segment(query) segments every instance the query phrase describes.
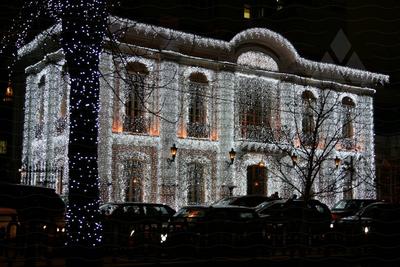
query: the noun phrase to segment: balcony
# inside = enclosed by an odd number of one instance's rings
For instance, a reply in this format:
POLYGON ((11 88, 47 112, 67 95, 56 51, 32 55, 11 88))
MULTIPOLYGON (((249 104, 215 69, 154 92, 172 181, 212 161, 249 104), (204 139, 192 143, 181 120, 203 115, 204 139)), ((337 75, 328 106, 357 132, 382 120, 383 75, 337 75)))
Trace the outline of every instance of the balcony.
POLYGON ((352 138, 345 138, 340 141, 341 145, 341 148, 345 150, 352 150, 356 148, 356 143, 354 139, 352 138))
POLYGON ((55 122, 55 131, 57 135, 60 135, 64 133, 66 128, 67 123, 66 118, 62 117, 63 118, 58 118, 55 122))
POLYGON ((143 116, 138 116, 134 117, 125 117, 124 123, 123 125, 123 129, 125 132, 129 132, 135 134, 146 134, 146 136, 149 132, 150 126, 150 119, 143 116))
POLYGON ((187 125, 187 135, 188 137, 201 138, 209 138, 210 134, 210 126, 207 124, 203 123, 191 122, 193 123, 188 122, 187 125))
POLYGON ((39 139, 43 137, 42 136, 44 131, 44 124, 43 122, 41 123, 36 124, 35 131, 35 138, 39 139))
POLYGON ((259 142, 269 142, 274 139, 273 133, 270 127, 269 126, 259 125, 241 125, 236 128, 236 136, 240 138, 237 139, 244 139, 248 141, 259 142))

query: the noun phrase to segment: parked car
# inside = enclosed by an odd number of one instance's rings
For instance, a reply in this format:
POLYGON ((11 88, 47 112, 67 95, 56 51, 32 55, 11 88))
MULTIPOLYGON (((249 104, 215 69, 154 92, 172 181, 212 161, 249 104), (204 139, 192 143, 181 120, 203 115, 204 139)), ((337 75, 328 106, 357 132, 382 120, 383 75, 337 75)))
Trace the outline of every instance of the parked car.
POLYGON ((368 205, 373 203, 378 202, 378 200, 370 199, 351 199, 345 200, 343 199, 336 203, 331 210, 332 218, 332 220, 337 220, 343 217, 345 217, 353 215, 361 209, 368 205))
MULTIPOLYGON (((29 250, 28 253, 47 253, 64 244, 63 239, 65 231, 64 226, 65 204, 59 195, 53 189, 42 187, 16 184, 0 183, 0 207, 15 210, 16 214, 12 216, 13 229, 14 229, 18 246, 22 248, 37 245, 42 248, 40 252, 29 250)), ((33 257, 38 255, 27 255, 33 257)))
POLYGON ((208 255, 211 253, 218 253, 222 256, 222 253, 231 252, 236 248, 240 248, 242 252, 250 246, 254 246, 261 243, 262 239, 262 228, 257 213, 251 208, 235 206, 187 206, 180 209, 170 220, 168 235, 166 239, 166 246, 176 252, 178 251, 183 253, 184 249, 189 248, 190 251, 201 251, 201 255, 208 255))
POLYGON ((378 247, 390 247, 397 246, 397 250, 400 242, 400 204, 396 204, 381 202, 375 202, 363 208, 353 216, 344 217, 336 221, 333 228, 342 236, 344 241, 348 244, 356 244, 354 245, 370 243, 378 245, 378 247))
POLYGON ((238 206, 251 207, 255 207, 260 204, 267 201, 271 201, 275 199, 262 195, 245 195, 243 196, 234 196, 226 197, 212 204, 212 206, 224 206, 231 205, 238 206))
POLYGON ((146 244, 160 245, 161 235, 167 232, 168 222, 172 215, 175 214, 175 210, 168 206, 163 204, 151 203, 146 203, 127 202, 123 203, 107 203, 99 207, 102 214, 102 218, 104 231, 104 241, 106 246, 110 246, 114 248, 131 248, 140 246, 146 244))
POLYGON ((331 220, 331 214, 329 208, 324 204, 317 200, 310 200, 306 202, 302 200, 294 199, 290 199, 288 200, 276 200, 263 203, 256 207, 255 210, 263 221, 267 237, 269 239, 274 243, 303 242, 319 241, 323 239, 326 233, 328 233, 331 220))

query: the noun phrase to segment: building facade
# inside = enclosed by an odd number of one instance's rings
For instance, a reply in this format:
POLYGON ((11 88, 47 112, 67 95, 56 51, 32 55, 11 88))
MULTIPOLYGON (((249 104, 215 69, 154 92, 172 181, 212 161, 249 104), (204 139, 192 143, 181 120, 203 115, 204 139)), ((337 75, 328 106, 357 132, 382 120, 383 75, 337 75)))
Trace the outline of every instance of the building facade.
MULTIPOLYGON (((345 169, 335 166, 335 159, 351 159, 351 178, 356 171, 365 180, 349 181, 353 185, 344 193, 315 195, 329 204, 351 193, 349 197, 375 197, 374 180, 373 95, 376 87, 388 80, 388 76, 302 59, 286 39, 274 32, 258 28, 243 31, 228 42, 111 17, 110 29, 118 40, 107 40, 101 58, 101 70, 98 163, 101 198, 102 202, 121 201, 163 202, 175 207, 190 204, 209 204, 226 195, 267 194, 278 193, 289 198, 299 188, 295 168, 285 170, 292 182, 280 178, 281 167, 273 164, 274 158, 286 158, 289 163, 295 159, 280 152, 282 135, 286 131, 294 133, 289 143, 296 149, 307 148, 296 136, 310 136, 316 126, 315 108, 329 90, 332 109, 319 135, 330 136, 335 134, 327 125, 336 125, 341 139, 329 149, 318 173, 318 180, 313 191, 317 192, 332 175, 345 169)), ((68 103, 69 99, 68 71, 64 66, 63 52, 55 48, 40 60, 26 68, 25 118, 22 163, 22 183, 54 187, 62 195, 68 195, 68 170, 67 149, 69 134, 68 103)), ((46 32, 18 52, 21 58, 30 57, 46 43, 46 32)), ((330 144, 320 141, 316 149, 322 151, 330 144)), ((59 33, 59 26, 51 30, 59 33)))

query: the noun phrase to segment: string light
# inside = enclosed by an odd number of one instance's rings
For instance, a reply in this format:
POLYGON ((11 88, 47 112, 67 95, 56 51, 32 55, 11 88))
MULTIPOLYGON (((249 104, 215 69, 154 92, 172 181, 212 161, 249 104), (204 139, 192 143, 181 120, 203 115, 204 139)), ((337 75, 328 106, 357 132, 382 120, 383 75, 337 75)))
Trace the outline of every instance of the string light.
MULTIPOLYGON (((97 216, 98 200, 85 200, 83 196, 94 196, 99 185, 97 166, 99 159, 103 162, 110 160, 110 154, 98 155, 91 149, 98 145, 97 133, 99 125, 112 125, 109 114, 98 119, 99 105, 98 68, 101 46, 92 44, 101 44, 103 30, 106 26, 102 19, 96 20, 98 13, 94 16, 91 12, 83 14, 86 20, 88 15, 92 21, 87 24, 97 28, 93 33, 91 27, 81 26, 74 23, 68 24, 63 21, 61 34, 64 52, 71 74, 71 92, 70 101, 71 109, 69 142, 72 149, 68 151, 70 171, 69 192, 70 198, 81 200, 76 204, 70 201, 68 208, 68 242, 79 242, 83 240, 95 246, 101 239, 101 226, 98 222, 87 223, 97 216), (86 151, 78 150, 79 147, 88 147, 86 151), (100 23, 95 26, 91 24, 100 23)), ((176 206, 186 204, 188 183, 186 179, 188 171, 187 165, 195 161, 204 165, 205 189, 206 194, 205 201, 212 202, 214 197, 208 192, 215 191, 215 182, 213 178, 218 174, 211 164, 217 160, 218 147, 214 141, 183 137, 179 140, 178 173, 181 180, 174 181, 181 189, 174 196, 176 206)), ((158 154, 153 151, 162 149, 159 138, 148 136, 131 136, 126 133, 107 137, 106 144, 112 143, 114 138, 119 146, 112 152, 119 155, 112 159, 118 163, 120 158, 125 160, 138 159, 144 162, 142 181, 144 189, 143 200, 158 201, 160 199, 150 193, 152 187, 154 168, 161 168, 158 154), (154 150, 144 149, 152 146, 154 150)), ((196 45, 230 51, 234 46, 247 39, 259 38, 273 42, 286 49, 294 61, 300 61, 299 66, 324 73, 329 72, 336 75, 342 73, 357 78, 364 78, 368 81, 385 81, 388 77, 321 63, 310 62, 299 57, 293 47, 282 37, 263 28, 240 33, 232 41, 228 42, 198 37, 196 45)), ((217 90, 232 94, 237 88, 238 96, 244 95, 249 86, 255 89, 254 95, 263 99, 278 93, 276 89, 280 85, 278 80, 264 78, 251 74, 242 75, 224 72, 218 73, 205 68, 181 66, 185 79, 193 72, 202 72, 210 82, 219 74, 219 81, 209 85, 208 89, 221 85, 217 90)), ((128 186, 126 165, 113 169, 109 166, 103 169, 102 177, 117 177, 118 181, 112 181, 113 188, 103 194, 124 202, 126 198, 126 190, 128 186)), ((148 37, 164 34, 184 43, 193 42, 193 35, 137 23, 127 22, 136 32, 148 37)), ((232 104, 241 105, 230 95, 231 102, 223 104, 213 104, 213 97, 206 98, 206 107, 215 106, 215 112, 226 113, 226 121, 212 121, 211 112, 206 112, 216 128, 219 123, 241 127, 234 117, 234 108, 232 104)), ((256 165, 261 159, 255 160, 254 155, 244 155, 237 163, 233 184, 238 185, 237 193, 245 193, 246 169, 249 164, 256 165)), ((59 6, 60 10, 68 10, 63 18, 74 15, 77 9, 86 10, 89 5, 97 6, 101 1, 77 4, 73 1, 67 1, 64 5, 59 6)), ((286 97, 296 98, 294 92, 304 91, 304 86, 291 84, 282 93, 282 104, 290 103, 286 97)), ((276 63, 265 57, 256 67, 263 69, 276 70, 276 63)), ((279 191, 281 184, 271 178, 268 182, 268 187, 272 192, 279 191)), ((180 87, 187 84, 186 80, 181 83, 171 84, 168 92, 181 92, 180 87)), ((249 54, 240 58, 241 63, 245 65, 259 54, 249 54)), ((228 131, 224 138, 233 141, 238 138, 238 131, 228 131)), ((291 119, 283 115, 282 125, 291 124, 291 119)), ((173 114, 175 107, 167 108, 161 111, 173 114)), ((105 68, 113 69, 112 63, 105 61, 105 68)), ((356 96, 362 104, 366 100, 364 96, 356 96)), ((107 151, 107 147, 100 144, 100 151, 107 151)), ((182 119, 187 126, 188 117, 182 119)), ((265 144, 255 145, 264 148, 265 144)), ((283 107, 282 113, 288 110, 283 107)), ((271 160, 265 160, 269 165, 271 160)), ((123 95, 123 101, 127 100, 123 95)))
POLYGON ((106 0, 68 0, 58 3, 56 10, 60 11, 60 16, 62 28, 61 35, 61 43, 69 72, 70 78, 70 111, 69 115, 70 127, 68 151, 69 169, 69 181, 67 219, 67 245, 91 246, 95 247, 102 242, 102 228, 99 215, 99 188, 97 152, 98 146, 98 134, 99 124, 98 120, 99 106, 99 64, 107 23, 106 0))

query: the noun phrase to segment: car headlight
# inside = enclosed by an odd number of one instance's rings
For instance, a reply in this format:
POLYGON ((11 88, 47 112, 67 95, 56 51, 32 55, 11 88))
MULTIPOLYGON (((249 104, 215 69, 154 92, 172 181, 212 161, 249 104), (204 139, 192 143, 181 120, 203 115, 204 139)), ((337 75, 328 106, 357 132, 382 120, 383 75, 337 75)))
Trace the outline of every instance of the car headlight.
POLYGON ((160 244, 161 243, 163 243, 167 240, 168 234, 161 234, 160 244))
POLYGON ((333 229, 334 227, 334 223, 330 223, 330 229, 333 229))
POLYGON ((130 237, 132 237, 135 233, 135 229, 133 229, 130 233, 130 237))
POLYGON ((369 233, 370 229, 368 226, 365 226, 364 229, 364 233, 367 234, 369 233))

